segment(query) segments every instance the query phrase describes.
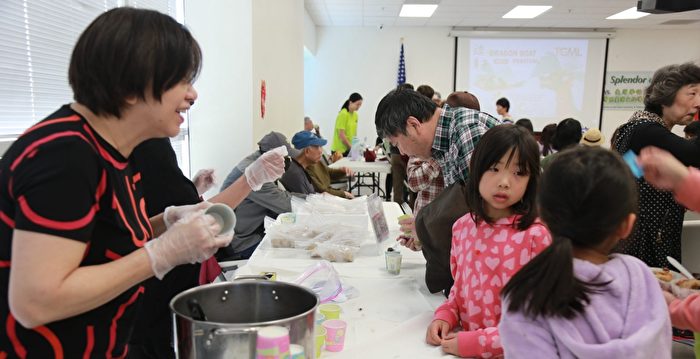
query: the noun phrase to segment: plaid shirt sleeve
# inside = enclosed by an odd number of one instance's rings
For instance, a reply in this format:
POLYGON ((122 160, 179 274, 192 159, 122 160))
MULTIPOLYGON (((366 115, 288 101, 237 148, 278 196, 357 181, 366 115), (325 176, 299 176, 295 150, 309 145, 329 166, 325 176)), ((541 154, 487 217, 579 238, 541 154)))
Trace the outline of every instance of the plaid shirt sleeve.
POLYGON ((426 205, 434 200, 445 186, 439 163, 433 159, 427 161, 423 161, 416 158, 410 158, 407 168, 407 175, 409 188, 417 193, 417 197, 414 206, 414 213, 417 214, 426 205))
POLYGON ((440 176, 440 168, 438 163, 433 160, 424 161, 412 156, 409 160, 407 167, 407 178, 408 186, 412 191, 417 192, 426 189, 436 177, 440 176))

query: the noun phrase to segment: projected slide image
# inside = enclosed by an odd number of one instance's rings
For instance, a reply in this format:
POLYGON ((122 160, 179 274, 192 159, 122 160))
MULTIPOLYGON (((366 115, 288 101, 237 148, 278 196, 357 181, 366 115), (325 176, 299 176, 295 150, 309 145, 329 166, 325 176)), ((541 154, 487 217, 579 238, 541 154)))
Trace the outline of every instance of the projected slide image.
POLYGON ((580 115, 581 111, 588 46, 588 40, 537 40, 519 41, 496 39, 477 39, 470 41, 471 58, 469 72, 469 88, 483 96, 494 100, 503 97, 521 99, 517 109, 513 109, 514 113, 526 113, 530 116, 551 118, 563 112, 580 115))
POLYGON ((558 122, 570 116, 578 120, 586 127, 598 127, 600 117, 605 51, 605 39, 567 38, 508 38, 458 37, 456 76, 456 89, 470 91, 478 97, 482 110, 491 114, 496 115, 495 101, 504 96, 511 103, 510 114, 516 119, 525 117, 532 120, 535 130, 539 131, 548 124, 558 122))

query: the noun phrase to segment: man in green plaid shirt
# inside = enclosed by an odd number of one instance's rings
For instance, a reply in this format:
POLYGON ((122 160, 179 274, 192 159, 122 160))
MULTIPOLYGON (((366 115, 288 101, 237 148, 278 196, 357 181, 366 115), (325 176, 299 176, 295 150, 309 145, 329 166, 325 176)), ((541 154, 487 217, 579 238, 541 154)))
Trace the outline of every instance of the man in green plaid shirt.
POLYGON ((447 106, 439 108, 429 99, 415 91, 398 89, 390 92, 379 102, 375 117, 375 123, 379 137, 386 137, 406 155, 418 157, 425 160, 433 158, 439 163, 447 186, 459 180, 467 181, 469 172, 469 162, 473 151, 481 136, 489 129, 502 123, 496 118, 483 112, 460 107, 454 108, 447 106))

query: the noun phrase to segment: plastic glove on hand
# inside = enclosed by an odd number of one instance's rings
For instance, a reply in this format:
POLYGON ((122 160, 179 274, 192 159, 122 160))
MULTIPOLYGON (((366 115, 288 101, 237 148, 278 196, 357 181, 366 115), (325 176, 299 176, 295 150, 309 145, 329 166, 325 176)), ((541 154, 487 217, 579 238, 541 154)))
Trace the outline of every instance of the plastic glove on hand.
POLYGON ((280 146, 264 153, 255 161, 245 168, 245 175, 248 183, 252 190, 256 191, 260 189, 264 183, 274 182, 284 174, 284 157, 288 154, 285 146, 280 146))
POLYGON ((231 234, 216 236, 220 229, 218 224, 213 217, 200 211, 191 214, 181 219, 159 237, 147 242, 145 248, 148 254, 154 274, 160 279, 174 267, 181 264, 201 262, 212 256, 220 247, 227 246, 233 238, 231 234))
POLYGON ((167 228, 169 228, 178 221, 183 218, 193 213, 205 210, 213 205, 212 202, 204 201, 199 203, 191 205, 175 206, 170 206, 166 208, 163 215, 163 219, 167 228))
POLYGON ((201 195, 206 192, 215 185, 214 169, 202 169, 197 172, 194 177, 192 181, 196 188, 199 195, 201 195))

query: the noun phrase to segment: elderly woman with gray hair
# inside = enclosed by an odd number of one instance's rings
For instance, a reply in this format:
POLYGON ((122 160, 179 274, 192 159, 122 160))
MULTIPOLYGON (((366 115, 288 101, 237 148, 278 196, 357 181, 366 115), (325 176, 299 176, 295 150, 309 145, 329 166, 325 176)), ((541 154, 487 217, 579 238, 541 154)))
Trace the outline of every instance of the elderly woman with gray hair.
MULTIPOLYGON (((700 109, 700 67, 692 62, 679 65, 671 65, 661 68, 654 73, 650 85, 645 91, 643 111, 636 111, 629 121, 617 128, 612 138, 612 148, 622 154, 630 150, 638 154, 643 147, 655 146, 668 151, 685 165, 700 167, 700 143, 693 141, 688 141, 671 132, 672 126, 689 124, 700 109)), ((618 251, 641 258, 647 265, 655 267, 669 267, 666 256, 681 259, 681 233, 685 208, 674 200, 673 193, 656 189, 646 182, 645 178, 637 178, 639 197, 639 213, 637 226, 628 240, 619 242, 618 251)))

